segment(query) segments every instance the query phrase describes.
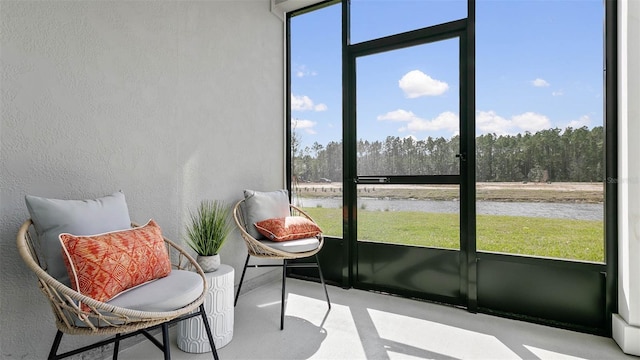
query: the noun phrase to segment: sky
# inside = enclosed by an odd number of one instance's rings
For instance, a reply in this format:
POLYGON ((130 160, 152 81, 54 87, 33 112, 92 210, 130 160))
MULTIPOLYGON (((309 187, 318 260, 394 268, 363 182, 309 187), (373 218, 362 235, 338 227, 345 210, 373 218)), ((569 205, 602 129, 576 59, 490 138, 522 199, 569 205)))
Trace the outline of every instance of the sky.
MULTIPOLYGON (((601 126, 603 122, 603 28, 604 6, 601 0, 478 0, 476 10, 476 134, 512 135, 552 128, 601 126)), ((412 137, 421 141, 429 136, 451 138, 459 133, 459 39, 455 38, 357 58, 356 63, 357 139, 384 140, 387 136, 412 137)), ((341 8, 339 4, 292 18, 291 26, 291 99, 292 123, 304 147, 317 142, 323 146, 342 137, 341 8)), ((454 0, 352 0, 351 44, 467 17, 466 1, 454 0)))

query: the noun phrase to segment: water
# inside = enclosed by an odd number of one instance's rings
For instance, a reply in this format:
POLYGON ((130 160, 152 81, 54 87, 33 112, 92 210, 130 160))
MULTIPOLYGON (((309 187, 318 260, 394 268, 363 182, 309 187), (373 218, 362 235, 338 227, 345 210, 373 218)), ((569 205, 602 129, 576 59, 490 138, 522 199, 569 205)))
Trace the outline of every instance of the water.
MULTIPOLYGON (((503 215, 580 220, 597 220, 602 221, 604 216, 604 209, 603 204, 553 203, 527 202, 497 202, 477 201, 476 206, 477 215, 503 215)), ((358 207, 368 210, 391 211, 419 211, 441 213, 460 213, 460 203, 456 201, 405 200, 366 198, 359 198, 358 207)), ((299 198, 294 203, 306 207, 313 207, 336 208, 342 207, 342 198, 299 198)))

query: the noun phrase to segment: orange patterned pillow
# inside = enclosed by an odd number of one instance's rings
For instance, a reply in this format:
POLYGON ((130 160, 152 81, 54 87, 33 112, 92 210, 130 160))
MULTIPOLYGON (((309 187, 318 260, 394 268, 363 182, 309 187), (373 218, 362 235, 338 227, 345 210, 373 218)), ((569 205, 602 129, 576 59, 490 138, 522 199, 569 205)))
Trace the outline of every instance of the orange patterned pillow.
MULTIPOLYGON (((171 271, 171 265, 160 228, 155 221, 151 220, 145 225, 140 227, 87 236, 76 236, 66 233, 58 235, 62 245, 63 258, 69 274, 73 288, 77 291, 98 301, 107 301, 112 299, 122 292, 126 290, 152 280, 167 276, 171 271)), ((89 309, 83 305, 84 311, 89 309)))
POLYGON ((289 216, 269 219, 258 222, 254 224, 257 230, 271 241, 286 241, 314 237, 320 234, 322 231, 313 221, 301 216, 289 216))

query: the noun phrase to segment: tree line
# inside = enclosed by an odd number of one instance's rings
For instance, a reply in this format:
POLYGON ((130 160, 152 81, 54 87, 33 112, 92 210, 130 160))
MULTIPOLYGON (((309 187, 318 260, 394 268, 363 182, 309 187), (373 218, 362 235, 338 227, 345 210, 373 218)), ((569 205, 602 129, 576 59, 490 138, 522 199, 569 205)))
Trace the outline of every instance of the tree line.
MULTIPOLYGON (((601 182, 604 177, 604 130, 602 126, 591 128, 584 127, 574 129, 569 127, 563 130, 556 128, 530 133, 511 135, 484 134, 476 137, 476 179, 480 182, 510 182, 519 181, 546 182, 601 182)), ((411 137, 404 138, 389 136, 383 141, 359 140, 357 144, 357 166, 359 175, 435 175, 458 174, 460 160, 456 156, 459 151, 460 138, 456 135, 450 139, 429 137, 423 140, 417 140, 411 137)), ((292 138, 293 174, 301 181, 317 181, 324 178, 339 182, 342 178, 342 142, 331 142, 324 146, 316 142, 311 146, 301 147, 299 135, 294 132, 292 138)))

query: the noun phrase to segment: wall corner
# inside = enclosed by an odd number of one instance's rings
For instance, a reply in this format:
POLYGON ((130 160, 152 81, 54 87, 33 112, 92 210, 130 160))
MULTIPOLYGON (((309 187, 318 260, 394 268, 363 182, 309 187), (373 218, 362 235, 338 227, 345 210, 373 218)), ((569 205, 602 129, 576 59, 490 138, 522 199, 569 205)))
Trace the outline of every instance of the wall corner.
POLYGON ((275 15, 277 17, 282 21, 286 20, 285 19, 285 10, 279 6, 277 1, 275 0, 271 0, 270 3, 270 7, 271 13, 275 15))

